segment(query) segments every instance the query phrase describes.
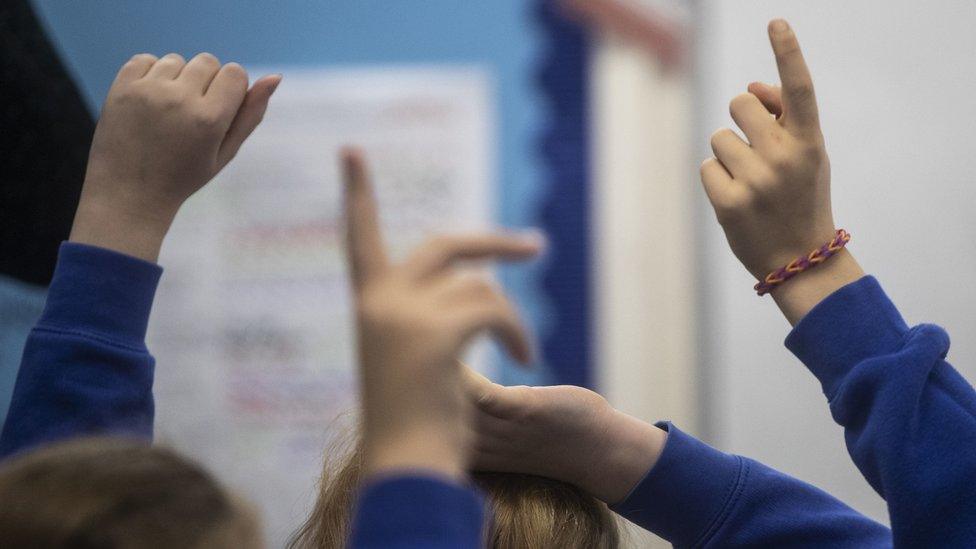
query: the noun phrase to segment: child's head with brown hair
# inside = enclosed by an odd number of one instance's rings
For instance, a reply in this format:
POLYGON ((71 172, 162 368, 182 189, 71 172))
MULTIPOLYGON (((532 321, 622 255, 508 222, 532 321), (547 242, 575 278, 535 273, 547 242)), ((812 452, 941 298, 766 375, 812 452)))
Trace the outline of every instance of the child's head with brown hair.
MULTIPOLYGON (((620 534, 615 517, 605 504, 567 483, 531 475, 485 472, 472 474, 473 481, 485 494, 489 509, 484 538, 488 549, 616 549, 619 545, 620 534)), ((363 451, 354 441, 337 444, 326 460, 318 499, 310 516, 290 542, 290 547, 304 549, 338 549, 346 546, 356 494, 363 475, 363 451)))
POLYGON ((205 470, 172 451, 128 440, 93 438, 55 444, 11 459, 0 470, 0 547, 135 548, 139 547, 222 548, 256 548, 262 545, 260 529, 254 513, 242 502, 231 495, 205 470))

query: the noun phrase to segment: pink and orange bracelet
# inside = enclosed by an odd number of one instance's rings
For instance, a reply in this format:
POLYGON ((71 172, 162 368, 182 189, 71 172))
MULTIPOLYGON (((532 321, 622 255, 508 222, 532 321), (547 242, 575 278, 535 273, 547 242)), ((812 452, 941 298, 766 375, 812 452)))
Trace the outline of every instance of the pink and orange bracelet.
POLYGON ((843 249, 851 239, 851 235, 843 229, 838 229, 834 238, 819 248, 812 251, 808 254, 797 258, 787 265, 767 274, 763 279, 755 285, 754 289, 759 296, 763 296, 793 277, 822 263, 843 249))

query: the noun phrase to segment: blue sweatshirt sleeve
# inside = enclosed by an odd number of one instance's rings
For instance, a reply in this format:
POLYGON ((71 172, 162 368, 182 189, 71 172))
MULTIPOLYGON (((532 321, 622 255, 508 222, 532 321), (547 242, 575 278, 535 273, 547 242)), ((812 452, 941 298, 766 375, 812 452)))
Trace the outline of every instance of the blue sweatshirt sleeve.
POLYGON ((660 536, 678 547, 799 547, 870 548, 892 546, 891 532, 885 527, 863 516, 822 490, 746 458, 721 452, 684 433, 669 423, 660 423, 659 427, 669 432, 664 450, 657 462, 624 501, 614 506, 613 510, 639 526, 660 536))
POLYGON ((0 458, 40 444, 81 435, 116 434, 152 439, 154 407, 152 389, 154 362, 144 343, 151 306, 162 269, 157 265, 105 249, 74 243, 63 243, 43 314, 27 339, 10 407, 0 438, 0 458))
POLYGON ((968 382, 944 360, 949 348, 949 337, 940 327, 923 324, 910 329, 874 278, 865 277, 833 293, 807 314, 789 335, 785 345, 811 370, 821 383, 835 421, 844 428, 847 447, 855 463, 872 487, 886 500, 896 547, 976 547, 976 393, 968 382))
POLYGON ((424 476, 395 476, 368 482, 361 490, 351 533, 350 547, 357 549, 387 548, 392 549, 451 549, 478 548, 482 546, 484 511, 482 498, 473 490, 437 478, 424 476))

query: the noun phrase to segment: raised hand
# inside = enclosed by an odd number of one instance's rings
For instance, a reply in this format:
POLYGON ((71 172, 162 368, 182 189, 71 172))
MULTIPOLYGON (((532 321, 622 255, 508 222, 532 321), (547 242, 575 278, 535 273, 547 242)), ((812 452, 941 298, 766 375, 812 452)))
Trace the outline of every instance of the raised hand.
MULTIPOLYGON (((758 279, 829 241, 836 234, 831 208, 830 167, 819 122, 818 109, 812 80, 795 34, 785 20, 774 20, 769 25, 769 36, 781 79, 782 88, 756 83, 751 84, 748 92, 735 97, 730 104, 731 117, 746 136, 745 141, 729 128, 721 129, 712 134, 711 143, 715 155, 701 165, 701 180, 732 250, 750 273, 758 279)), ((863 274, 846 250, 819 268, 794 279, 772 293, 783 308, 783 295, 809 286, 808 282, 826 282, 825 277, 832 279, 828 285, 818 284, 815 291, 804 290, 802 303, 788 304, 783 311, 794 323, 814 304, 837 288, 836 281, 851 281, 863 274)))
POLYGON ((367 472, 374 474, 393 469, 426 469, 459 478, 466 474, 470 453, 470 404, 464 392, 462 370, 457 361, 466 344, 479 333, 488 332, 495 336, 515 359, 528 363, 531 359, 530 341, 515 308, 498 289, 483 278, 457 271, 458 263, 475 260, 525 260, 539 253, 541 244, 536 237, 493 235, 436 238, 423 245, 400 264, 391 264, 387 259, 379 227, 376 204, 362 155, 355 151, 345 151, 342 160, 346 191, 347 244, 356 308, 363 416, 363 442, 367 472))
POLYGON ((532 474, 569 482, 610 505, 621 502, 653 466, 663 450, 667 435, 663 430, 617 411, 599 394, 577 386, 507 387, 495 383, 467 368, 465 374, 468 396, 475 404, 475 440, 472 467, 476 470, 532 474))
POLYGON ((160 58, 147 54, 136 55, 121 68, 108 94, 93 140, 85 182, 71 240, 111 248, 152 261, 156 260, 162 239, 183 202, 212 178, 233 158, 244 141, 261 121, 271 96, 281 79, 280 75, 265 76, 248 89, 248 75, 240 65, 233 63, 223 65, 212 55, 203 52, 187 62, 179 55, 171 53, 160 58))

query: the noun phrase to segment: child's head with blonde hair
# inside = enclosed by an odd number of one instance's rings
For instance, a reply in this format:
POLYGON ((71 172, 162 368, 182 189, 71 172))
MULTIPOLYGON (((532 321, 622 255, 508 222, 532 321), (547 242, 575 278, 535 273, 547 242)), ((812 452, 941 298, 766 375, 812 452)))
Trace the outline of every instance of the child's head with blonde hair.
MULTIPOLYGON (((492 549, 614 549, 619 546, 620 534, 615 517, 605 504, 567 483, 533 475, 481 472, 472 474, 472 480, 486 496, 488 512, 484 533, 485 547, 492 549)), ((318 500, 310 516, 290 542, 290 547, 297 549, 338 549, 346 546, 356 494, 364 473, 362 451, 357 443, 337 444, 326 459, 318 500)))

